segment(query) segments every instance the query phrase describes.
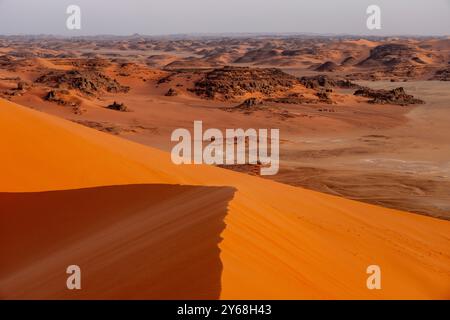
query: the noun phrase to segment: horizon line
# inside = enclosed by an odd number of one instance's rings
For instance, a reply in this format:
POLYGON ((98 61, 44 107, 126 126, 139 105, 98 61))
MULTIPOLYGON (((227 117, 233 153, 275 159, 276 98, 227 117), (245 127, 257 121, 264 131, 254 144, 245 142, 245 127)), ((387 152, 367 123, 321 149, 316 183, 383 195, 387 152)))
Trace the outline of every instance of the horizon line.
POLYGON ((237 36, 235 37, 256 36, 299 36, 322 37, 352 37, 375 38, 393 38, 397 37, 401 38, 405 38, 409 37, 414 38, 450 38, 450 35, 435 35, 431 34, 427 35, 407 34, 380 34, 376 35, 343 33, 325 33, 303 32, 199 32, 179 33, 157 34, 152 35, 150 34, 144 34, 136 32, 137 33, 125 34, 85 34, 73 35, 44 33, 36 33, 0 34, 0 37, 46 37, 69 38, 110 37, 124 38, 135 37, 157 38, 161 37, 218 37, 237 36))

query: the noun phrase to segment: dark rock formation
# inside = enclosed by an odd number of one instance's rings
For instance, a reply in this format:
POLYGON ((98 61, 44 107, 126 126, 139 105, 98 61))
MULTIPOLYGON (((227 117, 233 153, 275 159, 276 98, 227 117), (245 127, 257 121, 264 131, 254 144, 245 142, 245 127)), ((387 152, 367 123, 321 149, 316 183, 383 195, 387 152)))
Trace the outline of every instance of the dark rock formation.
POLYGON ((123 104, 125 103, 117 103, 115 100, 114 102, 106 107, 106 108, 117 111, 123 112, 127 112, 130 110, 123 104))
POLYGON ((171 88, 170 88, 165 95, 166 96, 177 96, 178 94, 178 93, 175 89, 171 88))
POLYGON ((304 97, 305 96, 299 93, 291 93, 284 97, 270 98, 265 100, 268 102, 278 103, 289 104, 306 104, 317 103, 317 100, 304 97))
POLYGON ((221 98, 226 100, 235 98, 243 95, 247 93, 260 93, 267 96, 279 91, 284 91, 289 89, 300 82, 295 77, 275 68, 269 68, 265 69, 261 68, 233 67, 225 67, 220 69, 215 69, 204 74, 203 78, 197 81, 193 90, 196 94, 202 97, 211 99, 216 98, 221 98))
POLYGON ((250 114, 255 111, 260 110, 261 110, 264 102, 261 100, 257 98, 252 97, 245 100, 237 106, 224 108, 223 110, 231 112, 238 111, 243 112, 246 114, 250 114))
POLYGON ((436 71, 434 75, 432 76, 430 80, 448 81, 450 81, 450 67, 446 67, 448 68, 441 69, 436 71))
POLYGON ((44 100, 57 103, 57 104, 65 106, 78 107, 81 103, 81 102, 78 98, 70 96, 68 91, 66 90, 51 90, 44 96, 44 100))
POLYGON ((239 106, 240 107, 250 108, 257 105, 261 105, 263 102, 260 100, 256 98, 249 98, 242 102, 239 106))
POLYGON ((17 84, 17 88, 15 89, 22 91, 26 90, 29 86, 25 81, 19 81, 17 84))
POLYGON ((72 96, 71 96, 69 91, 68 90, 60 89, 53 89, 55 90, 51 90, 44 96, 44 100, 51 102, 56 103, 59 105, 72 108, 72 112, 76 114, 81 114, 86 111, 80 107, 82 102, 78 97, 72 96))
POLYGON ((334 88, 334 87, 354 89, 359 88, 360 86, 348 80, 344 79, 333 79, 326 75, 317 75, 315 76, 301 77, 300 81, 306 88, 315 89, 330 88, 334 88))
POLYGON ((414 104, 422 104, 425 102, 410 95, 406 94, 403 87, 396 88, 392 90, 385 90, 383 89, 377 90, 364 87, 357 90, 353 95, 360 96, 370 98, 369 103, 378 104, 386 104, 399 105, 404 106, 414 104))
POLYGON ((391 44, 386 44, 380 45, 372 49, 368 58, 360 62, 357 66, 372 67, 377 67, 382 66, 391 67, 396 65, 404 61, 412 58, 414 54, 414 48, 405 44, 389 43, 391 44))
POLYGON ((272 49, 262 48, 260 49, 252 50, 248 52, 243 56, 239 58, 234 61, 236 63, 252 63, 265 60, 272 58, 273 58, 279 55, 279 52, 272 49))
POLYGON ((346 58, 341 62, 341 66, 350 66, 356 64, 356 59, 354 57, 350 56, 346 58))
POLYGON ((44 84, 56 88, 75 89, 87 95, 93 95, 102 91, 117 93, 122 92, 128 92, 129 88, 121 85, 114 79, 112 79, 102 73, 97 71, 87 70, 77 71, 79 70, 72 70, 68 71, 52 71, 39 77, 35 82, 44 84))
POLYGON ((325 103, 329 104, 333 103, 333 102, 331 98, 329 93, 324 91, 320 91, 316 93, 316 95, 319 99, 319 101, 325 103))
POLYGON ((321 72, 331 72, 338 71, 342 69, 340 66, 335 63, 331 61, 328 61, 322 64, 314 70, 321 72))

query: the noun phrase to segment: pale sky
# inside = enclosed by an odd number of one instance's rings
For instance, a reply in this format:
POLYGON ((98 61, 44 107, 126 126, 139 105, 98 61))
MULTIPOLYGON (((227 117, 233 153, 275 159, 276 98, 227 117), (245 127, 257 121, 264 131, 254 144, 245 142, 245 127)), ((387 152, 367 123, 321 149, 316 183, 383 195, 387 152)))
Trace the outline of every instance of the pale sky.
POLYGON ((68 0, 0 0, 0 34, 49 34, 73 36, 106 34, 117 35, 129 35, 135 33, 146 35, 156 35, 198 33, 298 33, 374 35, 450 35, 450 0, 262 0, 68 0), (366 8, 373 3, 381 7, 382 30, 369 31, 366 27, 366 8), (82 15, 80 31, 73 31, 66 29, 66 7, 72 4, 80 6, 82 15))

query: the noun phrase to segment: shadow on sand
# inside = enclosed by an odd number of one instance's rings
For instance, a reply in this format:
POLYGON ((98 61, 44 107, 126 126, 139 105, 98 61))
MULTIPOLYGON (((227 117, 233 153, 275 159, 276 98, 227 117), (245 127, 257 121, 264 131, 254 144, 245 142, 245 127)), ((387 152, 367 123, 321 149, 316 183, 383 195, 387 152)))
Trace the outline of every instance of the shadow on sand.
POLYGON ((0 298, 37 299, 216 299, 220 296, 222 266, 219 246, 228 204, 233 199, 235 189, 226 187, 210 187, 151 184, 110 186, 72 190, 31 193, 0 193, 0 298), (66 285, 68 265, 78 265, 81 269, 81 290, 67 290, 66 285))

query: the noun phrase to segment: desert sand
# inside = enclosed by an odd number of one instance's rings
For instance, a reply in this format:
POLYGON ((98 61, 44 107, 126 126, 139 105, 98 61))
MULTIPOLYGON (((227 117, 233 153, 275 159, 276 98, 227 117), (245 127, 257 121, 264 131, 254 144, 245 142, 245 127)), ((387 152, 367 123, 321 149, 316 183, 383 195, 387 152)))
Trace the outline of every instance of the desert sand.
MULTIPOLYGON (((52 37, 0 36, 0 96, 13 102, 67 119, 83 125, 168 152, 173 146, 170 140, 171 132, 178 128, 192 128, 194 120, 202 120, 206 128, 280 128, 280 173, 266 178, 296 186, 377 205, 450 220, 450 175, 449 84, 450 39, 446 37, 330 37, 297 35, 293 36, 177 37, 151 37, 135 35, 128 37, 91 37, 72 39, 52 37), (379 90, 392 90, 402 87, 410 98, 391 100, 355 95, 358 85, 379 90), (410 104, 419 100, 425 103, 410 104)), ((227 166, 226 168, 253 174, 259 171, 251 166, 227 166)))
POLYGON ((0 211, 0 298, 29 299, 132 299, 197 298, 230 299, 450 299, 450 221, 443 220, 354 201, 211 166, 174 166, 168 153, 10 102, 2 99, 0 105, 1 150, 0 211), (78 264, 82 270, 82 291, 66 290, 66 266, 78 264), (382 290, 368 290, 366 286, 366 268, 374 263, 382 269, 382 290))

